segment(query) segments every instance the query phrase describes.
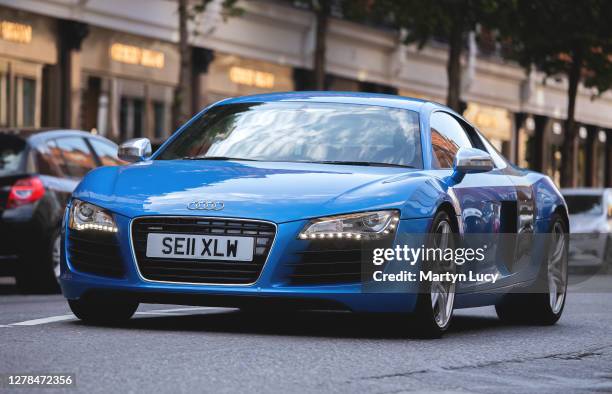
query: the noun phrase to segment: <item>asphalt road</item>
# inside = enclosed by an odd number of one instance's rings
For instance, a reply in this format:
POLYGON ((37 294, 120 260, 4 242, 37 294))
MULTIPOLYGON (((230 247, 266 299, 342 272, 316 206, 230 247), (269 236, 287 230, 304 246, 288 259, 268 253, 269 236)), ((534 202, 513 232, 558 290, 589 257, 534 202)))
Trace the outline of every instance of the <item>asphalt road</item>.
POLYGON ((75 319, 60 295, 28 296, 15 294, 13 285, 0 283, 0 373, 71 373, 76 375, 76 392, 208 392, 212 393, 255 392, 310 393, 333 392, 345 393, 454 392, 612 392, 612 276, 598 276, 571 288, 563 318, 554 327, 504 326, 496 318, 492 307, 458 311, 450 331, 442 340, 418 340, 405 338, 397 321, 342 313, 304 313, 265 319, 242 314, 235 310, 214 308, 189 308, 173 305, 144 305, 128 324, 115 327, 88 326, 75 319))

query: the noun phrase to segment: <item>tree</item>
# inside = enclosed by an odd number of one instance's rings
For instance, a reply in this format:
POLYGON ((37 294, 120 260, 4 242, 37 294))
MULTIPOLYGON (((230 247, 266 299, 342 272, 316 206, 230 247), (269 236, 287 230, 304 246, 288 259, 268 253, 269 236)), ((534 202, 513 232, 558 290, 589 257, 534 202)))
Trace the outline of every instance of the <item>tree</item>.
POLYGON ((329 19, 331 11, 331 0, 311 0, 311 6, 315 15, 316 24, 315 41, 315 49, 313 67, 315 79, 315 86, 316 90, 326 90, 326 41, 328 29, 329 19))
POLYGON ((448 84, 447 89, 447 105, 457 112, 461 112, 461 59, 468 33, 475 30, 477 24, 486 19, 496 9, 494 0, 432 0, 423 5, 423 1, 413 0, 405 0, 401 1, 389 0, 360 0, 370 6, 372 15, 389 20, 396 27, 406 31, 405 44, 416 43, 420 51, 431 39, 437 39, 448 43, 448 56, 446 66, 448 84))
POLYGON ((611 88, 612 82, 612 2, 605 0, 585 0, 578 2, 571 0, 558 0, 553 2, 546 0, 515 0, 502 3, 501 9, 506 16, 505 23, 501 25, 501 36, 510 43, 512 55, 529 71, 533 64, 548 77, 565 77, 568 83, 567 94, 567 116, 565 124, 565 137, 562 149, 563 160, 561 171, 562 185, 566 187, 576 186, 577 162, 577 125, 575 119, 576 100, 579 86, 581 81, 585 87, 594 89, 594 97, 611 88))
MULTIPOLYGON (((215 2, 219 3, 219 0, 199 0, 195 2, 188 0, 178 0, 178 6, 177 10, 179 23, 179 54, 180 58, 179 75, 179 82, 174 92, 173 103, 172 109, 175 128, 177 128, 189 119, 192 115, 191 101, 193 81, 192 80, 192 53, 189 41, 190 34, 189 29, 189 22, 195 21, 197 16, 205 12, 210 4, 215 2)), ((220 4, 222 8, 221 12, 225 21, 226 17, 239 15, 243 10, 235 6, 238 0, 220 0, 220 4)))
POLYGON ((315 23, 315 31, 314 44, 315 46, 312 66, 313 68, 313 78, 308 84, 312 84, 313 90, 326 90, 326 54, 327 50, 326 46, 326 42, 328 31, 329 21, 332 11, 332 6, 336 3, 342 2, 344 0, 284 0, 288 5, 293 6, 311 11, 314 15, 315 23))

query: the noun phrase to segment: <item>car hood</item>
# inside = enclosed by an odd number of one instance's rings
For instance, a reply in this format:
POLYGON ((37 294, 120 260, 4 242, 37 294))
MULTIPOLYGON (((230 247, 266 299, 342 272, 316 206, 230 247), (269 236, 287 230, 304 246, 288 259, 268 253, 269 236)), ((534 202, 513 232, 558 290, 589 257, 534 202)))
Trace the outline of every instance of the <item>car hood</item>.
POLYGON ((397 192, 398 186, 421 176, 418 171, 404 168, 351 166, 302 163, 217 161, 194 161, 186 160, 168 161, 156 160, 120 167, 105 167, 92 171, 75 190, 74 196, 91 202, 128 217, 152 215, 187 215, 254 218, 281 222, 355 211, 373 209, 398 208, 404 204, 406 195, 397 192), (197 200, 223 201, 223 210, 188 210, 189 203, 197 200))

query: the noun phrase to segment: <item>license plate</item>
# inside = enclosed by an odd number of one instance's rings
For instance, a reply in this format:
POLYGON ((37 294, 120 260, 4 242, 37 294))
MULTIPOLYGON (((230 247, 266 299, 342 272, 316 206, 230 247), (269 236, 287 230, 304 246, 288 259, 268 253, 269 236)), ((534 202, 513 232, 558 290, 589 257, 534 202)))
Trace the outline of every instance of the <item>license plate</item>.
POLYGON ((240 261, 252 261, 253 255, 254 239, 250 237, 216 236, 202 235, 149 233, 147 238, 146 257, 182 259, 219 260, 240 261))

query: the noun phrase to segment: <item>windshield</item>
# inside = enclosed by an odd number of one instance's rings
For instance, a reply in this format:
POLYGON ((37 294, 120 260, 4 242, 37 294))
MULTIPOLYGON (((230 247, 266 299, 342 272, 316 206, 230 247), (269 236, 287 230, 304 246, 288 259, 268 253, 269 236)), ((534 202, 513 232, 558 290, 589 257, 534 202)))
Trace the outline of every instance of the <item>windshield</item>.
POLYGON ((569 209, 569 214, 580 214, 599 215, 603 213, 602 202, 602 196, 598 195, 566 195, 564 197, 569 209))
POLYGON ((334 164, 344 164, 397 165, 422 168, 421 145, 420 140, 418 114, 414 111, 372 106, 320 103, 251 103, 245 104, 222 105, 212 109, 196 120, 161 152, 157 159, 165 160, 191 158, 204 159, 208 158, 302 162, 330 162, 334 164))
POLYGON ((23 172, 22 165, 23 167, 23 160, 26 144, 24 140, 15 136, 9 135, 0 135, 0 175, 7 175, 19 172, 23 172))

